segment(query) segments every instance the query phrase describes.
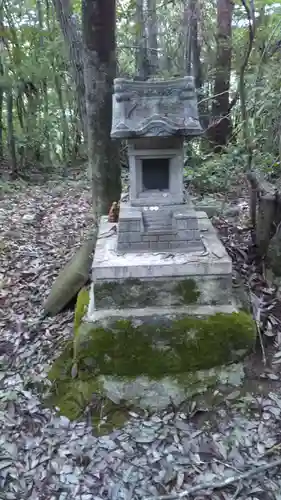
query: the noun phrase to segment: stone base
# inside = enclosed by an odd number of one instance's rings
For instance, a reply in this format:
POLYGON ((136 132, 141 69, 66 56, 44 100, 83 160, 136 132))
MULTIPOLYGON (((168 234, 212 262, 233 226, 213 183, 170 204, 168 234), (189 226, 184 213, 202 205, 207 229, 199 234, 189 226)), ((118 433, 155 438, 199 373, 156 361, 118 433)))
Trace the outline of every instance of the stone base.
MULTIPOLYGON (((188 317, 193 316, 202 318, 211 316, 218 313, 227 314, 231 314, 238 311, 237 310, 234 303, 227 305, 220 305, 214 306, 208 305, 176 307, 154 307, 147 307, 142 309, 138 308, 114 309, 107 309, 97 310, 93 307, 94 303, 93 300, 90 300, 86 321, 98 327, 107 328, 111 328, 112 324, 119 320, 131 320, 135 325, 142 324, 155 324, 155 326, 169 326, 173 322, 188 317)), ((93 290, 91 290, 91 299, 93 299, 93 290)))
POLYGON ((141 321, 146 318, 150 319, 164 317, 181 317, 185 315, 211 315, 217 312, 230 313, 235 310, 232 301, 232 265, 231 260, 217 236, 214 229, 205 212, 196 212, 203 251, 193 251, 183 252, 177 251, 152 253, 147 252, 133 253, 117 253, 117 234, 111 230, 112 224, 108 223, 106 218, 102 218, 92 269, 92 279, 93 283, 90 303, 86 320, 92 322, 106 317, 123 318, 139 317, 141 321))

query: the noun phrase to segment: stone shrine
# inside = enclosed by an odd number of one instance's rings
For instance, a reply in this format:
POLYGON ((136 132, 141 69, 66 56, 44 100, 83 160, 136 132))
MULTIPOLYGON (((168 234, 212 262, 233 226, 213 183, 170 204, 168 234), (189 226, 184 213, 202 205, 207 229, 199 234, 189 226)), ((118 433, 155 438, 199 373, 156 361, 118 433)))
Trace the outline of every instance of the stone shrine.
POLYGON ((130 175, 130 191, 129 204, 121 204, 117 247, 117 251, 165 251, 181 249, 190 250, 203 249, 195 213, 190 206, 184 204, 183 174, 184 158, 183 142, 185 136, 195 136, 201 133, 194 92, 193 81, 189 78, 168 81, 144 82, 130 82, 123 80, 116 80, 113 107, 113 115, 112 138, 127 138, 130 175))
POLYGON ((184 190, 183 180, 184 160, 184 141, 200 135, 202 131, 200 126, 193 77, 186 77, 181 79, 144 81, 114 80, 112 139, 127 140, 130 178, 129 196, 122 196, 117 229, 102 216, 92 269, 92 286, 87 318, 90 322, 129 318, 142 321, 167 321, 190 314, 207 315, 219 312, 232 313, 235 309, 232 302, 232 263, 205 212, 196 212, 184 190))

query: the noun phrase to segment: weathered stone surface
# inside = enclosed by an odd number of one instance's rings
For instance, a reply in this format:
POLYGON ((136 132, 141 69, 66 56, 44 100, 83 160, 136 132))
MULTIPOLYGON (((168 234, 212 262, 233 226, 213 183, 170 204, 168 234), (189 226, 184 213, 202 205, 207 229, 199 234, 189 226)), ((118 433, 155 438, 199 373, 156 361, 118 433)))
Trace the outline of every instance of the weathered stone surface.
POLYGON ((168 137, 172 135, 195 136, 202 133, 198 115, 197 103, 193 77, 186 77, 177 79, 165 80, 135 81, 118 78, 114 83, 113 108, 113 118, 111 134, 112 138, 151 137, 168 137))
POLYGON ((193 77, 165 81, 157 80, 142 82, 119 79, 114 82, 112 137, 128 138, 128 154, 130 173, 130 193, 128 206, 121 204, 119 218, 117 251, 122 252, 160 252, 172 250, 203 251, 203 246, 200 240, 196 213, 188 214, 184 202, 183 174, 184 162, 183 140, 184 136, 201 134, 193 77), (174 219, 173 215, 178 205, 178 212, 174 219))
POLYGON ((162 149, 150 148, 153 143, 153 139, 148 139, 149 144, 143 149, 139 149, 136 144, 129 141, 128 148, 128 156, 130 172, 130 202, 132 206, 166 205, 167 206, 183 203, 183 172, 184 164, 183 139, 181 142, 180 147, 167 149, 164 143, 162 149), (143 181, 143 162, 149 159, 151 163, 151 168, 153 168, 153 159, 159 164, 159 159, 161 164, 160 175, 165 166, 165 161, 168 161, 168 168, 169 172, 168 179, 168 186, 164 189, 159 185, 149 189, 146 188, 143 181))
POLYGON ((92 271, 93 282, 100 280, 110 281, 115 280, 123 280, 129 278, 136 279, 147 279, 151 280, 155 278, 171 279, 180 278, 191 278, 195 276, 221 276, 231 275, 232 271, 232 265, 231 260, 223 246, 219 240, 213 227, 206 214, 202 212, 197 212, 200 233, 204 248, 193 252, 187 252, 176 248, 169 252, 162 252, 149 253, 135 252, 119 254, 117 251, 117 235, 111 232, 112 223, 111 225, 104 216, 101 221, 99 236, 97 242, 93 264, 92 271))
POLYGON ((98 324, 107 329, 115 321, 125 319, 131 320, 137 324, 144 324, 149 325, 151 324, 170 327, 171 323, 176 320, 180 320, 186 317, 208 317, 220 313, 227 315, 237 312, 235 304, 209 305, 197 305, 199 304, 170 307, 164 307, 162 306, 154 307, 115 309, 95 309, 90 301, 89 307, 85 319, 88 324, 98 324))
POLYGON ((204 247, 200 239, 198 220, 196 216, 196 212, 188 205, 183 205, 138 208, 129 206, 125 203, 121 203, 119 218, 117 252, 142 251, 148 251, 152 252, 173 250, 178 248, 188 251, 203 251, 204 247))
POLYGON ((215 277, 212 276, 208 277, 202 276, 184 279, 159 279, 149 280, 129 279, 122 281, 109 282, 97 281, 94 286, 95 304, 96 309, 158 307, 171 307, 194 304, 208 304, 215 305, 232 303, 232 280, 230 275, 215 277))
POLYGON ((184 205, 183 172, 183 137, 187 135, 197 135, 200 130, 193 78, 188 78, 170 81, 138 82, 119 79, 115 83, 112 137, 127 138, 130 173, 130 194, 128 203, 120 203, 118 230, 113 232, 112 227, 105 218, 101 219, 100 230, 95 253, 92 276, 93 282, 87 316, 89 322, 107 324, 114 318, 120 319, 125 318, 149 325, 156 324, 160 327, 167 327, 170 331, 174 321, 185 319, 188 315, 199 316, 198 308, 201 304, 201 314, 211 315, 219 311, 229 314, 234 310, 231 298, 232 283, 231 279, 232 269, 231 261, 215 232, 205 213, 196 213, 191 203, 184 205), (195 309, 190 313, 190 304, 196 304, 195 309))
POLYGON ((156 411, 162 410, 168 407, 172 401, 175 406, 179 405, 184 401, 196 394, 206 391, 207 388, 215 386, 217 384, 227 383, 235 387, 243 380, 244 374, 243 366, 239 364, 232 365, 213 368, 206 370, 199 370, 193 374, 185 374, 180 377, 165 377, 160 380, 152 380, 146 377, 138 377, 133 380, 102 376, 99 379, 103 393, 112 401, 116 404, 120 404, 123 401, 143 410, 156 411))
MULTIPOLYGON (((94 361, 91 366, 99 367, 98 373, 123 377, 134 377, 142 375, 157 379, 174 374, 193 372, 199 369, 206 369, 236 360, 248 351, 253 348, 256 337, 256 327, 251 315, 244 312, 220 313, 209 316, 200 316, 180 314, 180 308, 175 315, 166 316, 160 313, 149 316, 143 316, 132 310, 131 316, 124 315, 122 319, 110 313, 97 316, 95 322, 82 324, 75 338, 76 358, 83 371, 83 359, 91 357, 94 361)), ((145 315, 149 308, 144 308, 145 315)))

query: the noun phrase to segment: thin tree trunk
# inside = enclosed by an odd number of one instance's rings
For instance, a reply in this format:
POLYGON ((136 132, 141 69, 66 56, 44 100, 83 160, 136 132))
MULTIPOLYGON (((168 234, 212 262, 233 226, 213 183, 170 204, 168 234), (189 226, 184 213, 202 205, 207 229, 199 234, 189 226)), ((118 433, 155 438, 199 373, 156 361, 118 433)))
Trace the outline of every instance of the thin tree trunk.
POLYGON ((113 201, 118 201, 120 197, 121 183, 119 152, 119 145, 112 141, 110 135, 112 120, 112 102, 113 82, 116 72, 115 37, 115 0, 82 0, 82 11, 84 42, 84 67, 88 129, 88 150, 89 168, 92 178, 92 197, 94 217, 97 225, 101 215, 107 213, 113 201))
POLYGON ((156 75, 158 71, 159 62, 158 61, 158 35, 157 12, 157 0, 147 0, 146 20, 147 28, 148 55, 149 65, 150 69, 149 71, 150 75, 156 75))
POLYGON ((147 49, 146 37, 145 28, 144 9, 143 0, 136 0, 135 24, 136 30, 136 38, 135 42, 136 48, 136 73, 140 79, 145 80, 149 77, 150 70, 147 49))
POLYGON ((70 0, 53 0, 53 2, 66 46, 69 52, 70 62, 76 88, 77 104, 85 142, 87 142, 87 115, 86 111, 85 88, 83 64, 83 50, 82 39, 80 35, 72 12, 70 0))
POLYGON ((12 90, 8 90, 6 94, 7 104, 7 134, 9 153, 11 162, 12 170, 12 178, 14 179, 16 178, 18 174, 16 154, 15 139, 14 133, 13 116, 13 97, 12 90))
MULTIPOLYGON (((3 85, 4 84, 0 83, 0 163, 3 158, 4 154, 3 137, 3 112, 4 94, 4 90, 3 85)), ((3 37, 0 36, 0 77, 4 77, 4 67, 2 58, 3 58, 2 52, 3 50, 3 37)), ((0 4, 0 30, 3 34, 4 30, 3 21, 4 19, 3 6, 1 2, 0 4)))
POLYGON ((184 22, 186 35, 185 38, 186 41, 185 46, 185 70, 186 74, 193 74, 195 81, 195 85, 197 89, 201 89, 203 84, 202 71, 202 67, 200 59, 200 47, 198 39, 198 11, 199 9, 198 0, 187 0, 184 11, 184 22))
POLYGON ((215 69, 214 96, 212 104, 212 126, 209 127, 208 138, 215 151, 220 151, 223 146, 227 144, 231 131, 231 119, 229 115, 229 94, 231 66, 232 42, 232 16, 234 4, 231 0, 217 0, 217 49, 215 69))
MULTIPOLYGON (((50 138, 48 122, 49 114, 48 88, 47 78, 42 78, 42 92, 43 96, 44 120, 43 129, 44 133, 45 147, 45 159, 50 164, 50 138)), ((44 37, 43 33, 44 29, 43 23, 42 0, 36 0, 36 4, 38 21, 39 33, 40 33, 39 37, 40 49, 41 55, 43 55, 44 47, 44 37)))
MULTIPOLYGON (((63 99, 63 96, 61 88, 61 83, 58 75, 55 74, 54 80, 58 98, 59 105, 61 113, 61 121, 62 129, 61 133, 62 153, 62 160, 65 166, 66 166, 67 161, 68 143, 68 128, 65 110, 63 99)), ((55 67, 53 67, 53 71, 55 71, 55 67)))

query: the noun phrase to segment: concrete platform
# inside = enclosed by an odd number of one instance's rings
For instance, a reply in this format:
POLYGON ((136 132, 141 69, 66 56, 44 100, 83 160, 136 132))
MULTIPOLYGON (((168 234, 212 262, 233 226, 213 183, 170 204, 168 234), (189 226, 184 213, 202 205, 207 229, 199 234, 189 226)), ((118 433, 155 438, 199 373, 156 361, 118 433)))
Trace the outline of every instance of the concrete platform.
POLYGON ((222 244, 218 238, 217 234, 205 212, 196 212, 198 219, 201 239, 204 246, 204 251, 191 251, 187 252, 171 251, 152 253, 148 251, 136 253, 117 253, 117 232, 111 228, 115 225, 107 222, 107 217, 102 217, 92 268, 92 278, 94 283, 97 281, 117 280, 130 278, 151 279, 159 277, 179 277, 215 275, 227 275, 232 273, 232 264, 231 260, 222 244))
POLYGON ((177 251, 126 253, 117 252, 117 232, 112 223, 108 223, 106 217, 102 217, 92 268, 92 287, 89 307, 86 320, 91 322, 102 321, 108 318, 138 318, 141 322, 149 320, 154 321, 176 318, 192 314, 198 316, 211 315, 217 312, 230 313, 236 310, 232 297, 232 262, 216 233, 205 212, 196 212, 199 226, 203 250, 183 252, 177 251))

